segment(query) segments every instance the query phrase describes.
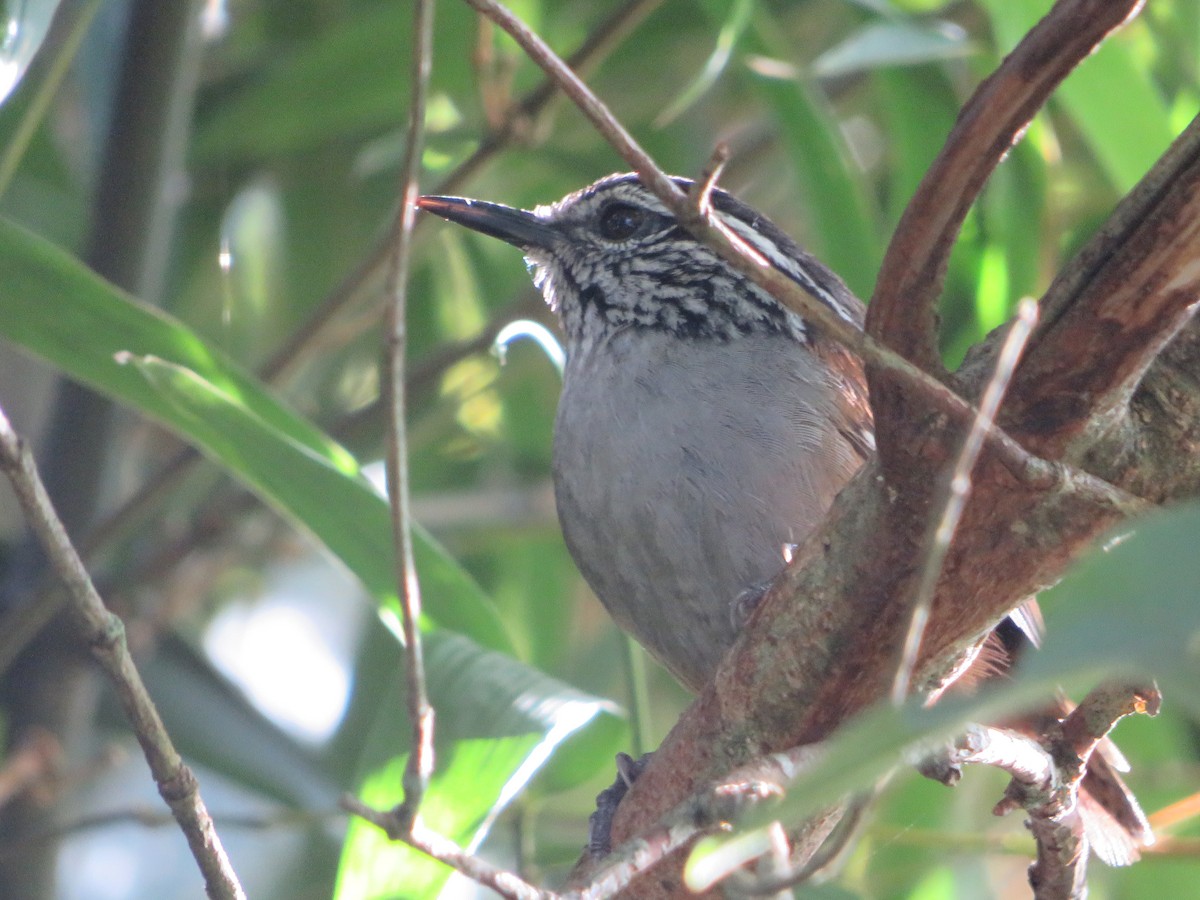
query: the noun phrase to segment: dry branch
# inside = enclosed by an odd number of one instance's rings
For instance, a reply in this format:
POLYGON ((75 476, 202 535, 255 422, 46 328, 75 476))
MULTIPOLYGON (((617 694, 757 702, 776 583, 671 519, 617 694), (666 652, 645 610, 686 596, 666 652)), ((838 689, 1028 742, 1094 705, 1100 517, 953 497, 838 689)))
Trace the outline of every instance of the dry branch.
POLYGON ((160 793, 183 832, 204 879, 209 898, 239 900, 245 896, 202 799, 195 776, 176 751, 127 649, 123 622, 105 607, 50 500, 27 443, 14 432, 5 413, 0 409, 0 466, 10 481, 28 523, 44 549, 51 567, 66 589, 68 614, 95 658, 112 683, 120 705, 140 745, 160 793))

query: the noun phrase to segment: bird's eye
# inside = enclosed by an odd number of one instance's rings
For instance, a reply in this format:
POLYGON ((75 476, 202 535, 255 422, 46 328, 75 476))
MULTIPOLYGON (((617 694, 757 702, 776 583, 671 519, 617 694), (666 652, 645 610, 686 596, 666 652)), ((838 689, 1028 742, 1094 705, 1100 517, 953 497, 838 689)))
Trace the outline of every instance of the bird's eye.
POLYGON ((601 237, 610 241, 622 241, 628 239, 638 232, 645 221, 646 211, 638 207, 624 203, 615 202, 610 204, 601 211, 598 226, 598 230, 601 237))

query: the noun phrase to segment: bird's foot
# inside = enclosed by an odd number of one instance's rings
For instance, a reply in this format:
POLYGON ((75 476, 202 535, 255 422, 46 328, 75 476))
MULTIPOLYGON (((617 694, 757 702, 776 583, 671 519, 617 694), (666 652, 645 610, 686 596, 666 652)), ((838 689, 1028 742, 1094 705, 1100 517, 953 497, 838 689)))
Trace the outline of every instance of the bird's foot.
POLYGON ((596 810, 589 816, 589 837, 587 847, 588 854, 594 861, 603 858, 611 852, 611 829, 616 810, 629 788, 640 775, 654 754, 649 752, 636 760, 624 753, 618 753, 616 757, 617 776, 613 784, 596 796, 596 810))

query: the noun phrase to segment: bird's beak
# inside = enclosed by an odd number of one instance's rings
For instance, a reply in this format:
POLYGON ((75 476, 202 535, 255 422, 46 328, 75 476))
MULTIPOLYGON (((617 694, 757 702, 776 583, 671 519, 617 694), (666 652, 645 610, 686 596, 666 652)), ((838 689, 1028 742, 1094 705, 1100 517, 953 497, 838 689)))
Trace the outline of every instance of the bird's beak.
POLYGON ((528 211, 493 203, 466 198, 442 196, 422 196, 415 202, 419 208, 489 236, 494 237, 526 250, 536 248, 549 248, 557 235, 554 228, 544 219, 528 211))

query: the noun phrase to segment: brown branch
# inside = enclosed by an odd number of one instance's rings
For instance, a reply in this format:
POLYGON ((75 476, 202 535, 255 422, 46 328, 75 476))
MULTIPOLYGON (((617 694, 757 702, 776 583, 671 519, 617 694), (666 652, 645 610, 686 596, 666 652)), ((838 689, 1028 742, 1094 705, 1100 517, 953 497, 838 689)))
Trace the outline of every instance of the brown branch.
POLYGON ((404 801, 394 812, 403 829, 412 830, 434 766, 434 710, 428 698, 420 622, 421 597, 413 555, 407 451, 405 372, 407 344, 407 297, 411 247, 422 158, 426 104, 432 62, 433 0, 418 0, 414 5, 412 81, 408 126, 400 177, 400 202, 392 233, 393 250, 387 277, 387 304, 384 333, 385 345, 383 395, 388 414, 387 450, 385 467, 393 534, 393 550, 405 648, 405 691, 412 741, 403 777, 404 801))
POLYGON ((173 746, 126 647, 123 623, 106 608, 51 504, 27 445, 13 430, 5 414, 0 409, 0 464, 11 483, 26 517, 69 595, 68 612, 96 659, 113 684, 120 703, 147 760, 160 793, 182 829, 206 883, 206 890, 210 898, 244 898, 244 893, 226 855, 199 792, 198 783, 173 746))
MULTIPOLYGON (((1010 767, 994 761, 1014 775, 1003 800, 995 807, 998 815, 1020 806, 1030 814, 1029 827, 1035 838, 1038 850, 1037 858, 1028 875, 1037 900, 1061 900, 1086 896, 1086 866, 1089 846, 1081 818, 1079 792, 1092 753, 1120 719, 1136 712, 1156 715, 1162 700, 1156 688, 1111 684, 1098 687, 1049 734, 1043 738, 1046 767, 1010 767)), ((1028 760, 1035 755, 1027 749, 1025 756, 1028 760)), ((1016 742, 1028 741, 1017 736, 1016 742)))
MULTIPOLYGON (((536 61, 563 81, 564 89, 692 233, 787 306, 809 318, 922 398, 922 406, 895 431, 899 451, 888 464, 909 467, 891 482, 915 490, 886 493, 879 467, 869 464, 839 498, 824 529, 799 548, 795 564, 763 601, 713 682, 677 726, 617 811, 613 839, 624 840, 654 827, 660 816, 702 785, 754 757, 824 738, 842 721, 886 694, 887 672, 904 629, 902 597, 913 596, 917 539, 928 519, 930 476, 945 465, 949 451, 948 422, 967 423, 975 410, 938 381, 864 336, 846 335, 779 273, 724 248, 724 237, 697 215, 674 185, 664 185, 658 171, 587 88, 505 10, 487 0, 467 0, 507 29, 536 61)), ((1022 599, 1059 576, 1078 550, 1109 525, 1131 514, 1141 505, 1123 489, 1089 473, 1035 457, 995 429, 989 435, 957 546, 949 555, 917 665, 918 677, 933 677, 946 660, 965 650, 1022 599), (997 541, 996 522, 1021 523, 1021 531, 997 541)), ((660 868, 632 888, 641 896, 672 896, 682 890, 677 868, 660 868)), ((820 826, 816 822, 799 838, 802 848, 819 846, 820 826)), ((959 381, 968 397, 983 388, 980 378, 959 381)), ((1054 69, 1053 53, 1040 62, 1054 69)))
POLYGON ((1200 285, 1200 122, 1198 118, 1185 130, 1137 187, 1120 203, 1111 220, 1052 284, 1043 301, 1046 314, 1014 379, 1013 394, 1020 400, 1005 411, 1003 420, 1033 452, 1054 457, 1063 456, 1071 442, 1081 437, 1090 422, 1124 409, 1137 384, 1165 346, 1190 319, 1200 285))
POLYGON ((979 764, 1000 768, 1012 777, 1005 796, 993 811, 999 816, 1018 808, 1025 808, 1031 816, 1028 824, 1036 842, 1037 860, 1030 870, 1030 881, 1038 900, 1074 900, 1086 895, 1086 876, 1089 848, 1078 800, 1078 780, 1063 779, 1056 765, 1054 753, 1027 736, 998 728, 974 726, 955 744, 954 765, 979 764))
POLYGON ((400 823, 393 811, 379 811, 363 804, 352 796, 342 798, 342 806, 351 813, 375 825, 385 832, 390 839, 402 842, 447 865, 479 884, 489 888, 507 900, 553 900, 557 896, 553 892, 541 890, 513 874, 493 866, 475 854, 469 853, 452 841, 426 828, 420 822, 400 823))
POLYGON ((866 321, 866 332, 931 374, 944 376, 937 340, 936 304, 952 247, 967 213, 988 178, 1059 83, 1111 33, 1137 11, 1144 0, 1059 0, 994 72, 977 88, 962 110, 954 127, 906 208, 886 252, 866 321))
MULTIPOLYGON (((928 521, 929 491, 917 478, 913 490, 897 496, 883 490, 878 466, 870 464, 837 500, 824 529, 798 549, 795 563, 760 606, 711 686, 684 716, 618 810, 613 837, 620 841, 650 826, 665 809, 703 783, 755 756, 826 737, 838 724, 887 694, 887 671, 903 626, 898 598, 912 595, 917 537, 928 521)), ((1123 490, 1153 488, 1156 501, 1200 489, 1200 466, 1185 461, 1190 448, 1200 444, 1200 395, 1195 372, 1200 363, 1200 333, 1192 325, 1151 374, 1151 384, 1139 394, 1139 416, 1111 415, 1090 419, 1073 454, 1116 488, 1106 499, 1102 490, 1079 491, 1078 471, 1047 487, 1014 480, 988 446, 978 467, 970 502, 938 588, 917 667, 918 678, 967 646, 1025 597, 1057 579, 1081 549, 1131 511, 1123 490)), ((913 420, 908 459, 915 474, 935 472, 944 465, 952 442, 943 417, 924 413, 913 420)), ((1088 284, 1088 292, 1126 291, 1149 302, 1169 285, 1172 273, 1138 270, 1134 282, 1114 282, 1115 270, 1107 268, 1088 284)), ((1148 211, 1139 228, 1154 229, 1163 244, 1188 240, 1189 223, 1148 211)), ((638 885, 643 897, 665 897, 680 889, 675 866, 638 885)), ((970 397, 982 388, 987 370, 976 364, 958 382, 970 397)), ((1124 229, 1116 223, 1112 233, 1113 246, 1120 246, 1124 229)), ((993 353, 1001 335, 987 344, 993 353)), ((1182 253, 1172 258, 1186 267, 1182 253)))

